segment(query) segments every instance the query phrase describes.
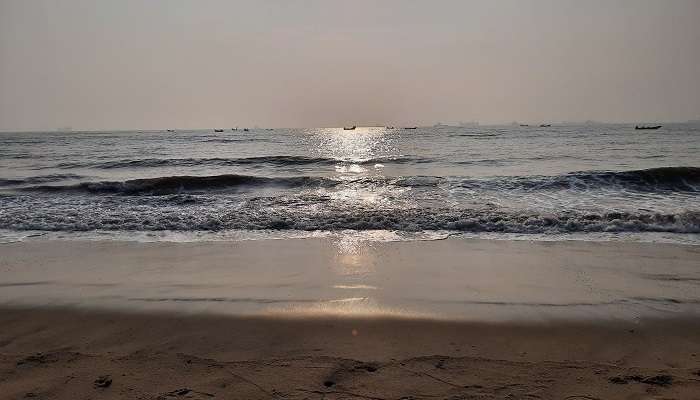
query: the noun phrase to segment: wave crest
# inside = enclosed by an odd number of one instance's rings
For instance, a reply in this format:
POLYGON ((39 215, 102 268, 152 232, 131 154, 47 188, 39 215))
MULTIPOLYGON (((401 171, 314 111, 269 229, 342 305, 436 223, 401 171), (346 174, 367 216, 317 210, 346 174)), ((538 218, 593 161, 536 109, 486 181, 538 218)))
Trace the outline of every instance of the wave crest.
POLYGON ((50 175, 45 175, 22 178, 0 178, 0 186, 15 186, 35 184, 54 182, 65 180, 74 180, 84 178, 79 175, 73 174, 52 174, 50 175))
POLYGON ((464 188, 500 190, 555 190, 562 189, 587 190, 601 188, 621 188, 639 191, 685 191, 696 192, 700 191, 700 167, 661 167, 658 168, 624 171, 585 171, 553 176, 498 177, 491 179, 469 179, 461 180, 457 185, 464 188))
MULTIPOLYGON (((328 187, 347 184, 385 185, 414 188, 437 186, 444 184, 449 187, 491 191, 527 191, 570 190, 583 191, 599 189, 630 190, 645 192, 667 191, 700 192, 700 168, 692 167, 666 167, 650 169, 618 172, 606 171, 579 172, 555 176, 526 176, 483 178, 478 179, 466 178, 449 178, 430 176, 409 176, 393 178, 385 177, 359 177, 355 179, 335 180, 330 178, 309 176, 271 177, 231 174, 203 176, 170 176, 122 181, 86 182, 73 185, 45 185, 21 187, 22 191, 139 195, 159 195, 191 192, 218 191, 225 189, 264 187, 328 187)), ((21 180, 0 180, 0 186, 7 186, 81 178, 76 175, 65 174, 34 177, 21 180)))
POLYGON ((273 178, 232 174, 204 176, 172 176, 122 181, 85 182, 73 185, 50 185, 22 188, 23 191, 54 192, 71 192, 97 194, 148 195, 164 195, 200 191, 218 190, 260 186, 294 187, 309 186, 329 186, 338 183, 325 178, 300 176, 296 177, 285 177, 273 178))

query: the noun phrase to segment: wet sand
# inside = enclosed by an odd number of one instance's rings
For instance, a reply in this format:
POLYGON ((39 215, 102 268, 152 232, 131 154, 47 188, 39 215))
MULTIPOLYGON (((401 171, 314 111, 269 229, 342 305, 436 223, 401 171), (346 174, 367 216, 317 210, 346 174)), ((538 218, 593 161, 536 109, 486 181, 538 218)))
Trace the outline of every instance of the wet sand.
POLYGON ((54 309, 5 309, 0 314, 0 398, 81 399, 259 399, 406 399, 441 398, 456 399, 483 398, 583 399, 693 399, 700 394, 700 322, 696 319, 646 320, 634 322, 478 323, 392 318, 292 318, 199 316, 176 314, 124 313, 54 309))
POLYGON ((0 399, 83 399, 238 399, 394 399, 473 398, 594 399, 699 398, 700 389, 700 320, 698 316, 698 247, 654 244, 562 242, 542 243, 452 239, 428 242, 371 242, 350 238, 339 242, 320 239, 206 243, 152 243, 37 240, 0 245, 0 399))
POLYGON ((339 239, 300 239, 194 243, 36 240, 0 245, 0 304, 26 306, 58 305, 76 307, 246 315, 303 315, 396 316, 480 321, 572 319, 632 319, 692 313, 700 311, 700 246, 661 244, 606 242, 537 242, 451 239, 434 241, 380 242, 349 235, 339 239))

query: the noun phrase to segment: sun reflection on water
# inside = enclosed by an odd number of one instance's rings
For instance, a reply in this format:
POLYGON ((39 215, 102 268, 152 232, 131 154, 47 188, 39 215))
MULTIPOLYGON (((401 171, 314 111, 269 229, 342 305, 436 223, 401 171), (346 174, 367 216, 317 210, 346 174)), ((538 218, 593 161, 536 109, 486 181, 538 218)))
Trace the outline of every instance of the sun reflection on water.
POLYGON ((386 157, 398 156, 398 147, 395 145, 396 135, 387 130, 379 127, 358 127, 356 130, 346 131, 340 128, 324 129, 315 131, 313 139, 316 145, 315 148, 320 156, 332 158, 347 164, 359 164, 386 157))
POLYGON ((317 189, 318 194, 340 203, 347 209, 353 209, 364 206, 376 207, 383 206, 396 206, 396 197, 410 189, 405 187, 399 187, 387 184, 384 165, 380 161, 400 157, 399 150, 397 146, 398 137, 394 132, 380 127, 359 127, 354 130, 345 131, 341 128, 321 129, 314 131, 310 137, 311 146, 320 158, 338 160, 330 173, 333 178, 344 183, 341 187, 317 189))
MULTIPOLYGON (((341 188, 332 187, 315 189, 322 196, 338 203, 350 213, 368 208, 395 207, 398 195, 410 189, 387 184, 382 161, 400 156, 395 145, 397 138, 393 132, 377 127, 359 127, 354 130, 332 129, 321 129, 312 133, 312 147, 320 158, 338 160, 330 172, 334 179, 345 182, 341 188)), ((312 303, 270 309, 271 312, 298 315, 372 316, 377 315, 407 315, 406 310, 385 307, 381 302, 382 287, 375 282, 380 261, 373 243, 380 241, 392 241, 398 239, 396 232, 364 230, 341 232, 331 240, 335 250, 332 256, 331 266, 334 277, 328 286, 328 296, 312 303)))
POLYGON ((334 264, 337 273, 342 276, 366 277, 374 272, 377 260, 374 257, 372 250, 371 242, 361 234, 353 233, 347 233, 333 241, 336 251, 336 256, 334 264))
POLYGON ((316 301, 303 304, 271 305, 267 308, 267 313, 275 315, 300 316, 328 316, 351 317, 386 316, 399 316, 414 317, 418 315, 405 309, 389 306, 382 300, 384 289, 377 278, 379 274, 377 269, 381 267, 381 255, 375 246, 377 242, 400 240, 397 234, 389 231, 345 231, 329 239, 334 249, 330 259, 331 274, 323 296, 316 301))

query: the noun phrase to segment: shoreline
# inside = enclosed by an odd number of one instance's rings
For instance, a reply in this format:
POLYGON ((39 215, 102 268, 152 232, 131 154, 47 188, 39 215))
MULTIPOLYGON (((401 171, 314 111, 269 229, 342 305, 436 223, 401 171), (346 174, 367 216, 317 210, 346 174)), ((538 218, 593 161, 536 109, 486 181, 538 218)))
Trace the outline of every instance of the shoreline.
POLYGON ((0 265, 0 306, 64 306, 112 309, 246 315, 394 316, 474 321, 574 319, 635 319, 681 315, 700 315, 700 271, 697 267, 700 247, 669 244, 602 242, 544 242, 504 241, 452 238, 434 241, 404 242, 380 242, 350 236, 336 238, 177 243, 166 242, 146 243, 139 242, 34 240, 0 245, 3 255, 0 265))
POLYGON ((450 239, 472 241, 472 240, 556 243, 576 242, 593 243, 611 243, 668 244, 682 246, 700 246, 700 233, 654 232, 576 232, 551 234, 547 233, 468 232, 454 231, 437 231, 401 232, 385 230, 343 230, 333 231, 321 230, 317 231, 237 230, 209 231, 121 231, 105 230, 64 232, 60 231, 14 230, 0 229, 0 245, 33 241, 77 241, 98 242, 103 241, 131 243, 171 243, 175 244, 235 242, 269 240, 298 240, 313 239, 336 240, 349 237, 370 242, 417 242, 446 240, 450 239))
POLYGON ((571 399, 690 398, 700 392, 700 331, 698 247, 667 244, 564 242, 516 242, 454 239, 406 243, 316 239, 195 243, 153 243, 38 240, 0 245, 0 398, 17 399, 265 399, 434 399, 496 398, 571 399))
POLYGON ((238 398, 262 399, 429 398, 587 398, 602 399, 660 397, 685 399, 700 391, 700 320, 693 318, 610 322, 590 321, 537 323, 440 321, 388 318, 288 318, 191 315, 143 312, 137 313, 53 308, 15 309, 0 308, 0 375, 0 398, 17 399, 32 397, 58 399, 93 398, 195 399, 238 398), (111 384, 100 388, 98 380, 104 376, 111 384))

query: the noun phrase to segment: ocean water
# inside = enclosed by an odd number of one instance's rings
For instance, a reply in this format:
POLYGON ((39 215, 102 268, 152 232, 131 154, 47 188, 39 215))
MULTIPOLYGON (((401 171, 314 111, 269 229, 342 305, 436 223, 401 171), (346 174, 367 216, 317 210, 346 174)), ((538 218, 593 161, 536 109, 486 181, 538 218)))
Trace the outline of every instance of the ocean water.
POLYGON ((240 130, 144 131, 0 133, 0 241, 11 241, 33 236, 149 240, 228 240, 299 237, 349 234, 391 240, 417 240, 459 235, 474 237, 547 240, 634 240, 700 244, 700 124, 669 124, 656 131, 637 131, 630 125, 571 125, 542 128, 511 126, 456 127, 440 126, 411 130, 374 127, 345 131, 341 129, 262 129, 240 130))

